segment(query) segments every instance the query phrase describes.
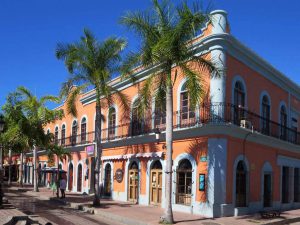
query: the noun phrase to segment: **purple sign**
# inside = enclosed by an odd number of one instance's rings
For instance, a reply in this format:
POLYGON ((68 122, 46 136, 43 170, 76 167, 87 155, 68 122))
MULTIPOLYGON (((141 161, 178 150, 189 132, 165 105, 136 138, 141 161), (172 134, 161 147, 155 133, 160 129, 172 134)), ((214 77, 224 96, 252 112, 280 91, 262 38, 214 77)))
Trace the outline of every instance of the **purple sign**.
POLYGON ((95 153, 94 146, 95 145, 91 145, 86 147, 86 152, 88 156, 94 156, 95 153))

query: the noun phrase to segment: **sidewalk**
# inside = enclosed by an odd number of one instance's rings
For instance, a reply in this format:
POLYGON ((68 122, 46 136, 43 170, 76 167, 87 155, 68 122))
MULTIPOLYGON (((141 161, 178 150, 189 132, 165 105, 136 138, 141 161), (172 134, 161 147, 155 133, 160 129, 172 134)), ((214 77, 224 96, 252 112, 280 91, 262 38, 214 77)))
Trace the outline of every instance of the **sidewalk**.
MULTIPOLYGON (((20 222, 20 224, 25 224, 26 222, 24 221, 28 220, 36 223, 33 224, 46 224, 47 222, 48 221, 40 217, 36 217, 32 218, 32 217, 25 214, 10 204, 8 200, 8 202, 3 201, 3 208, 0 208, 0 225, 6 224, 10 224, 10 223, 13 218, 16 219, 15 217, 19 217, 23 222, 24 223, 20 222)), ((6 197, 10 199, 11 195, 10 193, 5 193, 6 197)), ((18 222, 17 224, 19 224, 18 222)))
POLYGON ((0 209, 0 224, 4 224, 8 222, 15 216, 26 216, 25 214, 18 210, 6 204, 4 204, 4 208, 2 209, 0 209))
MULTIPOLYGON (((30 196, 35 196, 43 200, 49 200, 58 201, 71 207, 87 211, 101 216, 108 219, 118 222, 130 225, 134 224, 139 225, 157 225, 160 217, 163 213, 163 209, 153 206, 142 206, 125 202, 121 202, 103 199, 101 199, 101 206, 98 208, 93 208, 92 205, 93 196, 84 195, 73 193, 66 193, 66 200, 58 199, 52 195, 52 191, 46 188, 40 188, 40 191, 36 193, 32 191, 32 187, 27 187, 20 189, 16 187, 10 187, 22 191, 27 191, 23 193, 30 196)), ((293 210, 282 213, 280 218, 272 219, 260 219, 260 215, 251 215, 236 217, 228 217, 212 219, 206 218, 200 216, 177 212, 174 212, 174 219, 177 225, 216 225, 220 224, 225 225, 236 225, 241 224, 245 225, 266 224, 287 224, 300 221, 300 209, 298 210, 293 210)))

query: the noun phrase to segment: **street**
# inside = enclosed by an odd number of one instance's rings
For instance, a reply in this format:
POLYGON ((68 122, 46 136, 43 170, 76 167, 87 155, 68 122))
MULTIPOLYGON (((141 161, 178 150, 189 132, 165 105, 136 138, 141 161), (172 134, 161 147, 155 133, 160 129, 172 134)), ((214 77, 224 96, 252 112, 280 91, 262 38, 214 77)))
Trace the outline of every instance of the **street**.
POLYGON ((32 217, 36 220, 43 224, 46 222, 51 222, 58 225, 100 225, 120 225, 122 224, 111 221, 106 220, 99 216, 86 213, 78 210, 72 209, 55 202, 47 200, 40 200, 35 197, 29 197, 25 195, 20 192, 14 191, 10 191, 6 195, 12 205, 27 215, 32 217))

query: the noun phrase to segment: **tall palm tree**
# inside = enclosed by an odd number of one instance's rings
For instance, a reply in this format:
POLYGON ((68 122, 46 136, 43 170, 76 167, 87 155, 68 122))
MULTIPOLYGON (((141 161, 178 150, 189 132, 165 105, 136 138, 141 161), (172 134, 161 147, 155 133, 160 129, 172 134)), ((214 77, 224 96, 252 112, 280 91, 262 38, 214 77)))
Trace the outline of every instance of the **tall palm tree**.
POLYGON ((3 147, 9 148, 15 153, 20 153, 21 156, 20 159, 21 160, 19 174, 19 185, 23 187, 23 156, 24 152, 27 152, 30 147, 29 144, 29 139, 24 131, 28 130, 29 124, 20 106, 20 102, 19 101, 16 93, 11 93, 6 97, 6 102, 2 108, 5 116, 6 128, 5 132, 1 134, 1 142, 3 147))
POLYGON ((45 105, 49 102, 60 103, 60 98, 53 96, 49 95, 38 98, 33 94, 25 87, 22 86, 17 88, 16 94, 20 100, 18 104, 22 111, 24 116, 25 116, 26 126, 23 127, 22 130, 26 135, 28 139, 28 144, 31 149, 33 149, 33 153, 34 181, 34 191, 38 191, 37 154, 37 148, 41 147, 45 147, 52 141, 49 135, 44 133, 44 125, 53 121, 58 118, 60 118, 64 115, 62 111, 52 110, 48 109, 45 105))
MULTIPOLYGON (((56 145, 49 145, 47 149, 47 153, 49 161, 49 162, 53 162, 54 160, 54 156, 56 156, 57 168, 57 183, 59 183, 59 161, 63 161, 64 160, 68 157, 70 159, 72 159, 72 156, 70 152, 64 148, 60 146, 56 145)), ((57 185, 57 197, 59 197, 59 189, 57 185)))
POLYGON ((125 112, 128 108, 128 101, 126 96, 113 88, 109 82, 114 74, 120 69, 119 64, 121 60, 121 55, 120 55, 126 44, 125 40, 117 38, 110 38, 100 43, 88 29, 84 29, 84 33, 79 42, 68 44, 58 44, 56 51, 56 58, 63 60, 70 74, 68 81, 62 84, 61 95, 67 98, 67 113, 70 113, 75 116, 77 115, 75 101, 78 95, 84 90, 89 87, 93 87, 95 89, 96 97, 96 124, 95 129, 96 149, 95 184, 95 196, 93 204, 96 206, 100 205, 100 175, 102 150, 101 143, 101 129, 102 107, 110 106, 113 102, 117 101, 124 110, 125 112), (77 88, 73 88, 75 84, 77 88))
POLYGON ((166 145, 167 149, 166 154, 166 190, 165 188, 166 198, 165 213, 163 219, 165 223, 173 223, 173 217, 171 201, 172 193, 172 168, 173 136, 173 86, 178 75, 186 76, 186 86, 190 94, 191 107, 195 107, 201 100, 203 95, 203 80, 201 74, 202 68, 211 71, 214 65, 200 57, 196 57, 190 40, 196 36, 199 31, 209 19, 208 15, 202 12, 199 7, 195 4, 192 10, 185 1, 176 7, 169 1, 164 1, 152 0, 153 5, 149 11, 141 12, 129 12, 122 17, 120 22, 130 30, 134 31, 141 39, 142 45, 139 52, 130 54, 124 63, 124 71, 125 77, 132 74, 130 70, 134 65, 139 64, 145 68, 156 66, 158 67, 157 71, 148 77, 145 81, 139 93, 140 99, 140 107, 142 111, 150 107, 152 97, 164 102, 166 106, 166 145), (197 64, 198 70, 191 66, 191 61, 197 64))

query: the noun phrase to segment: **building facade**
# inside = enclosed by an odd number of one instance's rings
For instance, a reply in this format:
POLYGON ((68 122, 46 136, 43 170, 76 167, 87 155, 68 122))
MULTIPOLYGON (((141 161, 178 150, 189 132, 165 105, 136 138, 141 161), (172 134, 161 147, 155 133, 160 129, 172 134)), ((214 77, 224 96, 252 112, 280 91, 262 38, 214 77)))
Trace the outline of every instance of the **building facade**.
MULTIPOLYGON (((300 207, 300 137, 298 131, 300 111, 300 87, 278 71, 231 35, 226 12, 219 10, 211 13, 213 19, 192 42, 198 56, 210 59, 217 65, 222 72, 220 76, 215 76, 205 70, 201 71, 203 78, 205 96, 202 103, 192 110, 189 103, 189 94, 186 88, 184 77, 178 76, 174 85, 173 93, 174 117, 173 169, 172 173, 173 183, 172 203, 174 211, 181 211, 211 217, 238 215, 274 208, 283 210, 300 207)), ((159 205, 164 208, 165 194, 165 113, 156 109, 154 98, 151 109, 142 115, 137 110, 138 85, 132 83, 128 80, 122 81, 118 77, 110 83, 129 97, 132 111, 124 111, 117 101, 113 106, 102 109, 105 119, 102 123, 101 137, 103 150, 101 176, 102 195, 116 200, 135 202, 142 205, 159 205), (158 141, 154 132, 160 130, 160 137, 158 141)), ((74 157, 61 162, 61 166, 67 173, 67 191, 83 193, 94 193, 95 143, 95 94, 93 90, 81 95, 77 102, 78 118, 73 118, 70 114, 44 128, 46 132, 52 132, 55 137, 55 142, 69 149, 74 157)), ((137 70, 135 74, 138 83, 142 84, 144 79, 153 72, 155 68, 137 70)), ((47 158, 41 150, 39 154, 40 168, 47 167, 47 158)), ((57 109, 66 109, 65 104, 57 109)), ((32 164, 28 162, 29 169, 32 164)))

